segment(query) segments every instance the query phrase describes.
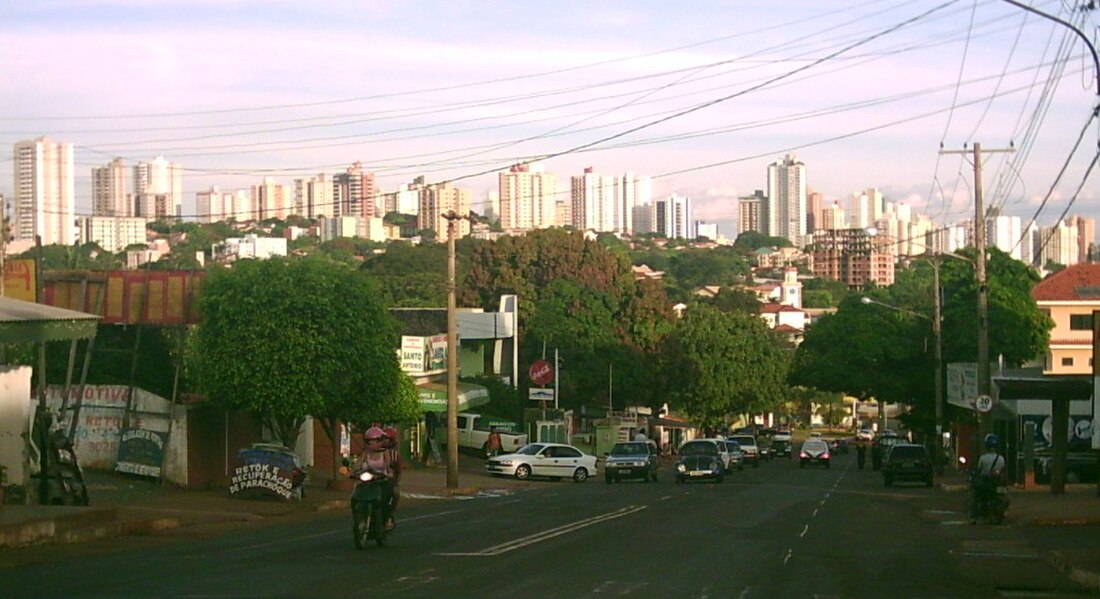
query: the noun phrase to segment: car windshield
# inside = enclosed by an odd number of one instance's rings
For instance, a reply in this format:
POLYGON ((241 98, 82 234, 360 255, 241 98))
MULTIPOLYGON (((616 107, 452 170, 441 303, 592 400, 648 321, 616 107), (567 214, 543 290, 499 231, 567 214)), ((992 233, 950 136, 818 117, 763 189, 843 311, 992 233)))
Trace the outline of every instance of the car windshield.
POLYGON ((610 455, 614 456, 637 455, 643 455, 648 454, 648 449, 644 443, 617 443, 611 450, 610 455))
POLYGON ((731 441, 727 441, 726 444, 728 451, 732 453, 742 451, 739 443, 731 441))
POLYGON ((546 446, 542 444, 529 444, 522 447, 515 452, 516 454, 525 455, 536 455, 546 446))
POLYGON ((809 451, 823 451, 827 450, 826 444, 822 441, 806 441, 804 444, 803 449, 809 451))
POLYGON ((739 436, 732 439, 741 445, 755 446, 756 444, 754 437, 743 436, 739 436))
POLYGON ((684 456, 707 455, 713 455, 717 454, 717 448, 713 443, 707 442, 690 442, 683 445, 680 450, 680 454, 684 456))

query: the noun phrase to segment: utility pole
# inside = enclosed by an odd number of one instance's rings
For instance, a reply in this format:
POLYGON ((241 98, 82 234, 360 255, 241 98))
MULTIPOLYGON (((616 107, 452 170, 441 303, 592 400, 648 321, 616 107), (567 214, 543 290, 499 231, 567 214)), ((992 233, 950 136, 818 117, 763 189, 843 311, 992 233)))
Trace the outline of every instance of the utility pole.
MULTIPOLYGON (((973 226, 976 252, 977 302, 978 331, 977 346, 977 390, 979 396, 991 394, 991 388, 988 337, 988 288, 986 270, 985 245, 985 213, 983 201, 982 172, 982 157, 983 151, 980 143, 975 142, 972 151, 972 164, 974 171, 974 188, 975 214, 973 226)), ((977 440, 979 448, 981 440, 991 431, 991 413, 979 413, 979 436, 977 440)), ((1014 148, 988 149, 984 153, 1004 153, 1015 152, 1014 148)), ((941 150, 940 154, 968 154, 966 149, 959 151, 949 151, 941 150)))
POLYGON ((935 417, 936 443, 933 456, 935 460, 937 474, 942 475, 944 471, 943 440, 943 409, 944 397, 942 363, 942 323, 940 279, 940 263, 938 258, 932 262, 934 277, 933 283, 934 289, 934 302, 933 329, 936 340, 935 351, 935 417))
POLYGON ((457 362, 458 350, 456 292, 455 273, 456 269, 455 248, 455 230, 458 221, 464 218, 451 211, 442 217, 447 219, 447 246, 448 252, 447 277, 447 368, 448 372, 447 389, 447 472, 446 487, 453 490, 458 488, 458 386, 458 366, 457 362))

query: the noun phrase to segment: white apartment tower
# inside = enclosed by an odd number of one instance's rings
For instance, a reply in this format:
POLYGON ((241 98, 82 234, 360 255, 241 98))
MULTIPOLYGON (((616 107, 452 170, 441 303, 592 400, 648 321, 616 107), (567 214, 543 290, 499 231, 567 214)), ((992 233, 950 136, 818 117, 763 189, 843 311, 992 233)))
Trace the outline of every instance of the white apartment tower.
POLYGON ((133 215, 133 206, 132 201, 127 192, 127 177, 125 164, 121 158, 116 158, 105 166, 93 168, 92 173, 93 215, 98 216, 129 217, 133 215))
MULTIPOLYGON (((457 216, 466 217, 470 214, 471 194, 469 190, 452 187, 446 183, 429 186, 420 190, 420 203, 418 211, 417 222, 418 229, 430 229, 435 231, 437 240, 446 242, 449 236, 447 215, 453 212, 457 216)), ((469 235, 470 229, 470 222, 468 218, 461 218, 455 222, 455 239, 463 238, 469 235)))
POLYGON ((287 185, 279 183, 270 177, 265 177, 261 185, 251 187, 251 202, 253 210, 251 219, 260 221, 273 218, 278 219, 286 219, 293 211, 293 202, 292 189, 287 185))
POLYGON ((784 158, 773 163, 768 168, 768 186, 767 193, 768 217, 766 234, 785 238, 793 242, 796 246, 802 244, 807 232, 807 190, 805 165, 793 154, 787 154, 784 158))
POLYGON ((538 164, 516 164, 507 172, 499 173, 500 222, 504 232, 524 231, 539 228, 547 228, 555 225, 556 212, 556 177, 552 174, 543 172, 538 164))
POLYGON ((14 195, 14 220, 12 231, 13 239, 33 241, 36 236, 40 237, 43 245, 59 244, 64 245, 74 245, 77 233, 74 216, 74 196, 73 149, 70 143, 56 143, 45 137, 18 142, 13 147, 14 195))
POLYGON ((849 223, 852 228, 866 229, 873 226, 882 216, 884 212, 884 198, 882 193, 875 188, 870 188, 850 195, 849 223))
POLYGON ((196 193, 196 214, 199 222, 208 224, 218 222, 236 221, 241 222, 251 220, 253 216, 253 206, 249 190, 222 191, 215 185, 207 191, 196 193))
POLYGON ((751 231, 766 234, 768 216, 767 209, 767 198, 762 190, 755 190, 754 195, 738 197, 738 211, 739 215, 737 235, 751 231))
POLYGON ((1017 216, 996 215, 988 217, 986 221, 986 244, 997 248, 1007 253, 1013 258, 1019 260, 1023 259, 1022 227, 1021 218, 1017 216))
POLYGON ((322 173, 312 177, 295 179, 294 184, 294 209, 295 213, 312 219, 333 214, 335 209, 335 184, 332 176, 322 173))
POLYGON ((161 155, 148 162, 139 162, 133 169, 134 192, 134 206, 132 215, 142 217, 147 220, 174 219, 182 216, 182 168, 177 164, 169 162, 161 155))
POLYGON ((661 234, 669 239, 679 238, 688 239, 695 237, 690 229, 691 221, 691 199, 673 193, 666 199, 657 200, 654 204, 654 232, 661 234))

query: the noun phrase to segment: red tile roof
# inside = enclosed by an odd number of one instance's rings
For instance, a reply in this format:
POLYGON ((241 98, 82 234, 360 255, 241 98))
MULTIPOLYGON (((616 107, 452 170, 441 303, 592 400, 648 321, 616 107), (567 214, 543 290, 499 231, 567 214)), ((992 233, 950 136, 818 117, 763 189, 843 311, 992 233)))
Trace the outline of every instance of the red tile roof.
POLYGON ((761 306, 761 313, 765 313, 794 312, 802 312, 802 310, 786 304, 770 303, 766 303, 761 306))
POLYGON ((1086 263, 1073 265, 1047 277, 1036 285, 1032 290, 1031 295, 1036 302, 1048 301, 1095 301, 1100 305, 1100 264, 1086 263))
POLYGON ((802 333, 802 330, 787 324, 778 324, 773 330, 778 332, 787 333, 802 333))
POLYGON ((1051 346, 1060 345, 1069 345, 1092 346, 1092 339, 1053 339, 1049 342, 1051 346))

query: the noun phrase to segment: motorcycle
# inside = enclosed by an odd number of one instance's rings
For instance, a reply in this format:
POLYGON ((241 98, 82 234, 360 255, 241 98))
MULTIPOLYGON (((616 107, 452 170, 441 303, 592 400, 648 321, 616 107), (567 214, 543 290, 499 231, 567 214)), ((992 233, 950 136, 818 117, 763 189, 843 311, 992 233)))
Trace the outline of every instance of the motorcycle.
MULTIPOLYGON (((1002 524, 1009 506, 1007 487, 996 478, 981 475, 976 467, 968 470, 968 480, 971 491, 970 517, 976 522, 981 521, 996 525, 1002 524)), ((965 465, 966 461, 964 457, 959 457, 960 463, 965 465)))
POLYGON ((357 549, 362 550, 373 540, 379 547, 383 546, 389 533, 386 529, 386 522, 388 518, 387 494, 385 486, 388 482, 386 476, 363 468, 350 476, 357 481, 350 500, 353 519, 353 539, 357 549))

